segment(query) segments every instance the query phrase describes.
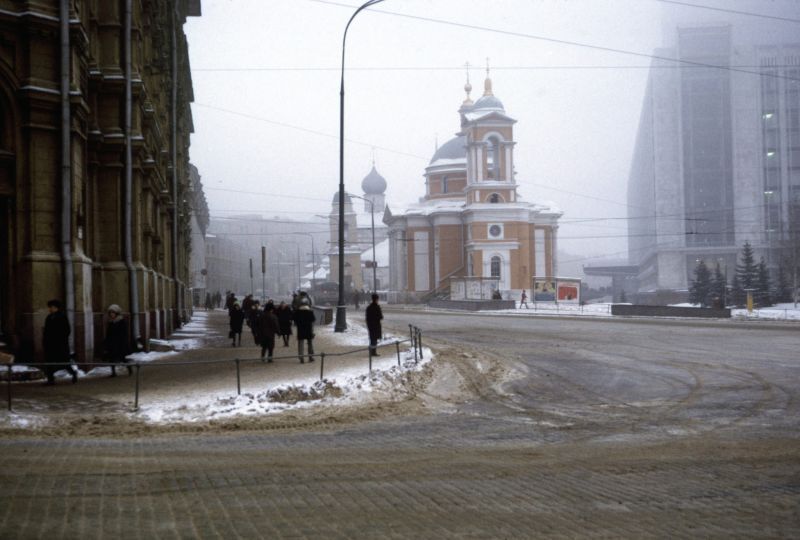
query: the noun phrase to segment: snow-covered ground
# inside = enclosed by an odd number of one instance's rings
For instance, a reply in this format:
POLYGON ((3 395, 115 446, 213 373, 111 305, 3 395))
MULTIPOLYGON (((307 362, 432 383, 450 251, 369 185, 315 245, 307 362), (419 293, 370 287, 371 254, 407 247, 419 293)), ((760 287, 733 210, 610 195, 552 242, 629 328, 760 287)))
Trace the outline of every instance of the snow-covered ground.
MULTIPOLYGON (((381 343, 380 356, 373 358, 371 373, 367 349, 368 332, 360 321, 348 321, 348 331, 335 334, 332 325, 316 327, 318 353, 323 345, 341 351, 358 351, 351 355, 326 355, 324 363, 324 378, 320 381, 320 365, 322 360, 318 354, 315 363, 300 368, 277 360, 266 379, 262 374, 260 379, 242 378, 242 395, 236 395, 230 385, 214 385, 153 392, 144 387, 139 411, 126 413, 131 419, 153 423, 191 423, 242 416, 269 414, 320 404, 329 405, 347 405, 363 403, 369 400, 391 400, 405 393, 404 385, 414 373, 421 371, 433 358, 432 350, 425 348, 422 352, 423 358, 416 361, 409 343, 401 343, 399 367, 396 342, 407 337, 387 334, 381 343)), ((152 362, 180 355, 180 350, 203 346, 203 337, 214 333, 204 312, 195 313, 195 318, 167 340, 155 341, 157 345, 178 350, 131 354, 129 359, 139 362, 152 362)), ((67 410, 63 413, 38 411, 35 407, 31 412, 0 412, 0 426, 16 428, 40 428, 67 420, 63 415, 81 415, 81 410, 67 410)), ((110 367, 98 367, 88 373, 78 372, 81 378, 109 377, 110 367)), ((64 370, 55 373, 58 378, 70 378, 70 374, 64 370)), ((118 400, 117 394, 110 394, 100 399, 118 400)), ((24 366, 14 366, 15 371, 34 369, 24 366)), ((128 402, 130 394, 122 398, 128 402)))
MULTIPOLYGON (((395 341, 405 339, 388 334, 380 344, 387 345, 379 349, 380 356, 373 358, 371 374, 369 370, 368 355, 366 350, 350 355, 328 355, 325 359, 323 380, 319 380, 319 364, 322 360, 318 355, 313 370, 292 371, 270 378, 269 385, 258 391, 245 391, 240 395, 199 393, 152 400, 143 403, 135 417, 154 423, 190 423, 248 415, 273 414, 292 409, 308 407, 317 404, 354 404, 381 394, 388 398, 402 391, 402 385, 410 374, 421 370, 434 358, 430 348, 423 348, 423 358, 415 362, 413 350, 408 343, 401 344, 400 368, 398 364, 395 341)), ((364 349, 368 339, 367 328, 358 322, 348 321, 348 331, 335 334, 333 325, 317 327, 317 335, 347 350, 364 349)))
MULTIPOLYGON (((528 308, 520 307, 518 302, 516 309, 486 311, 478 312, 482 315, 497 313, 507 315, 529 316, 544 315, 584 316, 589 317, 611 317, 611 303, 597 303, 581 305, 564 303, 542 302, 537 303, 529 302, 528 308)), ((731 310, 732 317, 736 319, 759 320, 800 320, 800 303, 796 309, 794 303, 782 303, 768 308, 754 309, 752 313, 748 313, 746 309, 735 308, 731 310)), ((688 303, 672 304, 676 307, 699 307, 699 305, 688 303)))

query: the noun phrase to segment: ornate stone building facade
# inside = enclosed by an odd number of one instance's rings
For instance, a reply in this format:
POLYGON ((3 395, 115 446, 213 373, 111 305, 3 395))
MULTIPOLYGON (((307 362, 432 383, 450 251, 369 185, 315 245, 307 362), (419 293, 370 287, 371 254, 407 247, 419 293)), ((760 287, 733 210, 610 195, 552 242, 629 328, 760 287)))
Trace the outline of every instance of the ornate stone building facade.
POLYGON ((513 119, 506 114, 503 104, 492 92, 492 82, 487 73, 484 95, 473 103, 469 96, 471 85, 464 86, 468 96, 460 107, 461 128, 454 138, 438 148, 425 172, 426 192, 420 203, 401 211, 386 210, 384 221, 389 226, 391 290, 401 294, 396 298, 421 297, 448 287, 450 278, 467 276, 499 278, 499 287, 508 297, 531 287, 532 277, 552 277, 557 275, 557 223, 561 213, 550 206, 522 201, 518 195, 514 159, 513 119))
POLYGON ((192 90, 187 44, 182 28, 187 16, 200 16, 200 0, 0 0, 0 255, 0 339, 22 359, 40 359, 41 333, 48 298, 62 299, 73 324, 73 346, 79 362, 90 362, 100 351, 107 305, 117 303, 131 320, 132 336, 145 345, 149 337, 168 335, 185 313, 190 240, 189 148, 192 90))

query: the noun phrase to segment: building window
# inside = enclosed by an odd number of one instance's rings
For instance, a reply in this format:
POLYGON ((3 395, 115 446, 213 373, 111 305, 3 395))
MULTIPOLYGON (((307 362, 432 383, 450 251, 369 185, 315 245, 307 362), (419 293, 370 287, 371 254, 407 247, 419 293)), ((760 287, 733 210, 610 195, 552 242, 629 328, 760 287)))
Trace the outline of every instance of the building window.
POLYGON ((496 278, 501 278, 501 258, 498 256, 492 256, 490 264, 490 273, 491 277, 496 278))
POLYGON ((494 180, 498 180, 500 175, 500 159, 499 155, 500 151, 500 143, 497 137, 491 136, 487 141, 487 170, 488 178, 494 180))
POLYGON ((448 193, 448 180, 447 176, 444 176, 442 179, 442 193, 448 193))
POLYGON ((493 193, 488 197, 488 201, 491 203, 500 203, 502 200, 499 194, 497 193, 493 193))

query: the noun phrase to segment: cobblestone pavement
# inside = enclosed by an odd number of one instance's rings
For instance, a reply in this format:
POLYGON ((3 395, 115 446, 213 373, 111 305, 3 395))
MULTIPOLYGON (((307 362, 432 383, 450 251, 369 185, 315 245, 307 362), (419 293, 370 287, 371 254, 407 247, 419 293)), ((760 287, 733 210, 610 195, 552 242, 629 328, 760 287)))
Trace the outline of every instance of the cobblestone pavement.
POLYGON ((792 326, 659 322, 526 319, 387 311, 387 318, 402 329, 408 321, 420 325, 440 353, 433 373, 411 398, 375 414, 369 411, 339 419, 323 410, 314 411, 318 424, 300 416, 252 430, 147 436, 7 437, 0 441, 0 538, 406 538, 667 537, 671 538, 800 537, 800 454, 798 400, 800 327, 792 326))

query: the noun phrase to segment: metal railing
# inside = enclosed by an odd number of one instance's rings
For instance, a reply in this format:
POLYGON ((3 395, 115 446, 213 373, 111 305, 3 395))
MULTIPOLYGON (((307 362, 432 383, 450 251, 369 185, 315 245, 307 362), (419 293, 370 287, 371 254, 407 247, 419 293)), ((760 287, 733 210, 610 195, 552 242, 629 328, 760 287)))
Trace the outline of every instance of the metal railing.
MULTIPOLYGON (((99 367, 131 367, 135 373, 134 398, 133 411, 139 411, 141 387, 141 373, 144 368, 151 369, 176 366, 196 366, 200 365, 233 363, 235 366, 237 395, 241 395, 241 364, 246 363, 266 362, 267 358, 242 358, 184 361, 152 362, 92 363, 92 368, 99 367)), ((377 345, 376 349, 394 346, 396 351, 397 363, 398 368, 402 368, 400 344, 410 343, 413 350, 415 367, 423 358, 422 339, 422 331, 418 327, 409 324, 409 339, 391 341, 377 345)), ((296 355, 273 356, 271 360, 300 359, 320 357, 320 365, 319 381, 324 379, 326 358, 349 356, 371 351, 371 346, 338 353, 320 353, 296 355)), ((12 380, 13 364, 7 364, 7 409, 12 412, 12 380)), ((58 367, 58 371, 68 364, 42 363, 26 363, 17 365, 40 368, 43 372, 48 368, 58 367)), ((368 370, 371 375, 373 368, 373 355, 368 353, 368 370)), ((75 369, 77 365, 69 364, 75 369)))

